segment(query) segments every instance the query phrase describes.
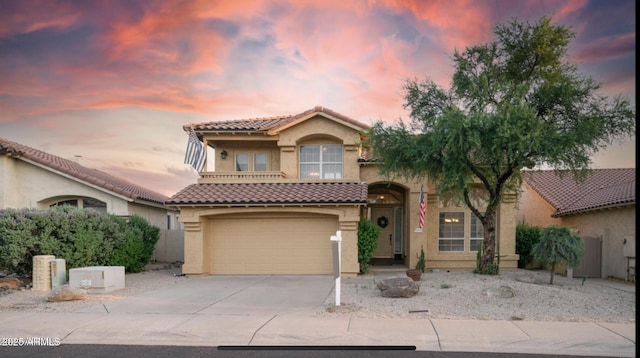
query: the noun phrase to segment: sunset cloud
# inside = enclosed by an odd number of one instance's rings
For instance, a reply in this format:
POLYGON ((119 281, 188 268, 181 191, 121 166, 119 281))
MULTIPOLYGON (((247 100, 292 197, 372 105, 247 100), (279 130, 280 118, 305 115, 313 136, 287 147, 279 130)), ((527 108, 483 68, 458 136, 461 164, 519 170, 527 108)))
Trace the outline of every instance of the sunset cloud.
MULTIPOLYGON (((494 26, 516 18, 533 22, 547 14, 553 22, 569 26, 577 34, 569 50, 570 59, 603 84, 603 92, 608 95, 620 93, 635 100, 635 1, 581 0, 366 0, 344 1, 308 0, 273 1, 145 0, 116 1, 108 0, 82 1, 27 0, 0 1, 0 135, 19 142, 66 157, 81 155, 85 164, 151 185, 168 196, 194 180, 195 172, 181 161, 186 138, 181 126, 187 123, 299 113, 320 104, 366 123, 378 120, 389 122, 407 118, 401 87, 405 79, 427 77, 447 88, 453 71, 451 53, 471 45, 492 41, 494 26)), ((635 163, 635 155, 622 155, 620 163, 635 163)))

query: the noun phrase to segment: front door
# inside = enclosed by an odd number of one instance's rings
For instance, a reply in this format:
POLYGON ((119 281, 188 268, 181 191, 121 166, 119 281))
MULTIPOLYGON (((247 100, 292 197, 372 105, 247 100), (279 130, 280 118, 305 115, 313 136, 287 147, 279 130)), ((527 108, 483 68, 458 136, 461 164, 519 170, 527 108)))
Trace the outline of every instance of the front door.
POLYGON ((377 248, 373 255, 373 258, 393 259, 394 255, 394 234, 395 230, 394 217, 394 207, 371 207, 371 221, 378 226, 381 230, 380 236, 378 238, 378 243, 377 248))

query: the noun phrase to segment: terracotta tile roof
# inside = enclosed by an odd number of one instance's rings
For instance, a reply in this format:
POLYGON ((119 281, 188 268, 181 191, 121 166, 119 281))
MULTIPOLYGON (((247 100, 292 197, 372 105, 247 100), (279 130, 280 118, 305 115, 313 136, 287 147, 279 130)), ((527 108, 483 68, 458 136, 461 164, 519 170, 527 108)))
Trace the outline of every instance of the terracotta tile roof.
POLYGON ((612 207, 617 207, 629 205, 635 205, 635 168, 627 168, 625 169, 593 169, 583 183, 576 183, 570 171, 556 171, 552 170, 526 171, 522 172, 523 179, 527 184, 556 209, 552 217, 558 217, 612 207))
POLYGON ((168 197, 137 185, 130 182, 124 179, 116 177, 98 170, 85 167, 73 161, 26 146, 9 140, 5 138, 0 137, 0 155, 4 154, 18 158, 24 158, 81 180, 134 200, 140 200, 164 205, 168 197))
POLYGON ((284 115, 272 117, 218 121, 203 123, 182 126, 184 130, 188 130, 191 125, 196 132, 217 131, 227 131, 266 132, 283 126, 287 124, 315 113, 324 113, 366 130, 369 126, 325 107, 317 106, 316 107, 295 115, 284 115))
POLYGON ((241 206, 250 205, 320 204, 352 204, 363 205, 367 203, 367 184, 362 182, 287 182, 283 183, 220 183, 192 184, 174 195, 166 203, 172 205, 235 205, 241 206))

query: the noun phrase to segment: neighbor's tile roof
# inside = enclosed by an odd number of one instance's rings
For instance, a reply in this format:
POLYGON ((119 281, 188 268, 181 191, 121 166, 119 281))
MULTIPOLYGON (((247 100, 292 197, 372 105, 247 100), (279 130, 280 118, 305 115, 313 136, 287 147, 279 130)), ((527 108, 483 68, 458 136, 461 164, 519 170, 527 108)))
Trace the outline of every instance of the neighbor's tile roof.
POLYGON ((635 205, 635 168, 628 168, 624 169, 592 169, 583 183, 577 183, 570 171, 556 171, 552 170, 522 171, 523 180, 557 210, 552 216, 557 217, 586 212, 603 208, 630 205, 635 205))
POLYGON ((164 205, 168 197, 132 183, 124 179, 116 177, 98 170, 85 167, 73 161, 11 141, 5 138, 0 137, 0 154, 4 154, 19 158, 24 158, 81 180, 134 200, 141 200, 164 205))
POLYGON ((286 182, 284 183, 217 183, 193 184, 185 188, 170 198, 166 203, 173 205, 268 205, 312 204, 367 204, 367 184, 363 182, 286 182))
POLYGON ((272 117, 248 119, 243 119, 223 121, 217 121, 197 124, 187 125, 183 127, 186 131, 191 126, 196 132, 207 131, 236 131, 259 132, 266 132, 278 128, 314 113, 324 113, 344 121, 351 124, 365 129, 369 128, 369 126, 325 107, 317 106, 316 107, 295 115, 285 115, 272 117))

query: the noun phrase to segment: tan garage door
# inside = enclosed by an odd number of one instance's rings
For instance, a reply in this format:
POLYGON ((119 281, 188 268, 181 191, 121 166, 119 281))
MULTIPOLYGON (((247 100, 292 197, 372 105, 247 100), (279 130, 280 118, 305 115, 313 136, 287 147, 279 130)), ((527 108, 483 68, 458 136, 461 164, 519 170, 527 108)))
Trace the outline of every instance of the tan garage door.
POLYGON ((335 234, 339 223, 335 216, 303 215, 236 216, 217 217, 210 220, 209 233, 209 260, 212 274, 331 274, 333 269, 330 236, 335 234))

